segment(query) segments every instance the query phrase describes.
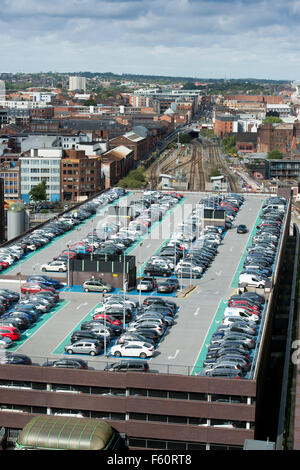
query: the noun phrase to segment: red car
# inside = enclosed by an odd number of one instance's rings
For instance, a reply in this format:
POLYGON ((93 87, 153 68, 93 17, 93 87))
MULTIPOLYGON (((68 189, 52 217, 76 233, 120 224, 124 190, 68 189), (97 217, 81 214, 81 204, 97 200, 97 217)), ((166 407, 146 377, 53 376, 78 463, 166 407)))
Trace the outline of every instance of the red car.
POLYGON ((5 261, 0 261, 0 265, 2 265, 3 269, 7 268, 9 265, 9 263, 5 261))
POLYGON ((121 321, 118 319, 117 319, 114 317, 107 314, 101 313, 97 313, 99 314, 95 314, 93 317, 94 320, 105 319, 108 323, 116 325, 121 325, 121 321))
POLYGON ((4 337, 8 337, 12 340, 14 341, 18 339, 20 336, 20 330, 19 332, 18 328, 9 326, 0 326, 0 335, 4 337))
POLYGON ((23 283, 21 287, 21 292, 25 294, 38 293, 38 292, 47 291, 53 293, 55 293, 56 292, 54 288, 50 287, 46 286, 48 287, 35 283, 23 283))
POLYGON ((233 210, 236 212, 238 211, 238 208, 229 204, 225 203, 221 203, 220 206, 225 209, 225 208, 233 210))
POLYGON ((260 308, 256 305, 252 305, 247 303, 247 301, 239 300, 235 300, 233 301, 229 301, 228 304, 230 307, 233 306, 239 306, 248 308, 256 312, 260 312, 260 308))
POLYGON ((66 250, 68 249, 64 250, 61 253, 61 255, 66 255, 72 257, 76 257, 76 252, 71 250, 66 250))

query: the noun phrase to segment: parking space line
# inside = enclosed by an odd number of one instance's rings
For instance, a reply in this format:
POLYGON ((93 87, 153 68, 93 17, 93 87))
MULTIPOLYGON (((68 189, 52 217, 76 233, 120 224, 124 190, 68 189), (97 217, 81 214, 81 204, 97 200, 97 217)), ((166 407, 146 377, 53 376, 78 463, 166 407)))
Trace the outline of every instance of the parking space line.
POLYGON ((60 305, 55 305, 49 312, 42 314, 41 318, 33 325, 29 328, 23 333, 21 335, 21 340, 16 341, 10 349, 10 350, 15 351, 17 350, 24 345, 24 343, 33 337, 40 329, 41 328, 57 313, 71 301, 64 300, 63 301, 58 304, 60 305), (23 338, 24 335, 27 338, 23 338))
POLYGON ((220 302, 213 318, 209 327, 206 335, 197 358, 195 362, 192 370, 191 375, 195 375, 200 372, 201 372, 202 368, 202 364, 205 359, 207 351, 207 345, 208 345, 217 325, 221 323, 223 318, 224 312, 227 304, 227 300, 222 299, 220 302))
MULTIPOLYGON (((78 325, 93 318, 93 314, 96 309, 102 306, 102 302, 97 302, 93 308, 81 319, 65 337, 51 354, 64 354, 64 348, 66 344, 70 342, 70 338, 73 332, 78 329, 78 325)), ((87 302, 86 305, 88 305, 87 302)))

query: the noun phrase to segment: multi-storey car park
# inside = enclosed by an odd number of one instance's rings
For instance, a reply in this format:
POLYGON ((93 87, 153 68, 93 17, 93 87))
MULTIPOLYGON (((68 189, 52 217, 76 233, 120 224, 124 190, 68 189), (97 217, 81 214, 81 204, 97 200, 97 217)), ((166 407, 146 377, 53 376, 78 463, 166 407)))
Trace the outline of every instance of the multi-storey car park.
MULTIPOLYGON (((168 328, 155 346, 154 356, 146 359, 149 366, 148 372, 114 372, 107 370, 107 366, 120 360, 110 354, 111 347, 117 344, 116 340, 105 342, 105 349, 94 357, 77 354, 70 356, 65 350, 72 334, 84 322, 90 320, 106 299, 101 293, 85 293, 80 285, 72 285, 70 262, 66 273, 47 273, 65 284, 59 290, 60 301, 37 322, 23 332, 10 350, 31 357, 32 365, 0 364, 1 401, 0 408, 0 422, 11 437, 26 425, 34 414, 67 414, 107 420, 116 430, 125 435, 130 448, 164 449, 169 450, 242 449, 246 439, 260 439, 263 435, 263 414, 265 378, 271 346, 271 336, 277 299, 280 271, 283 265, 286 243, 295 236, 290 234, 290 203, 286 204, 271 274, 262 289, 238 284, 247 253, 261 221, 263 205, 268 195, 248 195, 235 217, 232 228, 224 231, 218 252, 210 266, 197 278, 188 275, 179 279, 179 287, 176 293, 158 295, 176 303, 177 307, 174 324, 168 328), (254 349, 249 350, 249 367, 246 374, 238 378, 217 377, 204 375, 204 364, 215 333, 222 323, 229 298, 240 289, 258 292, 265 300, 257 327, 254 349), (89 370, 45 367, 46 362, 71 357, 86 360, 89 370), (245 234, 238 234, 235 227, 244 223, 249 231, 245 234)), ((20 293, 29 275, 43 274, 39 268, 70 246, 83 239, 95 229, 100 230, 108 216, 108 207, 117 204, 130 207, 132 202, 143 197, 143 193, 135 191, 102 206, 93 215, 39 249, 29 254, 2 271, 0 288, 12 289, 20 293)), ((126 255, 135 257, 137 276, 141 276, 149 260, 165 246, 179 226, 185 223, 194 211, 201 210, 200 203, 207 194, 187 193, 177 203, 167 208, 161 219, 156 220, 126 251, 126 255)), ((141 292, 132 287, 126 293, 127 298, 141 304, 147 297, 157 297, 157 292, 141 292)), ((197 227, 197 239, 201 239, 206 223, 202 212, 201 225, 197 227)), ((124 295, 122 288, 116 286, 114 292, 124 295)), ((190 249, 196 242, 190 242, 190 249)))

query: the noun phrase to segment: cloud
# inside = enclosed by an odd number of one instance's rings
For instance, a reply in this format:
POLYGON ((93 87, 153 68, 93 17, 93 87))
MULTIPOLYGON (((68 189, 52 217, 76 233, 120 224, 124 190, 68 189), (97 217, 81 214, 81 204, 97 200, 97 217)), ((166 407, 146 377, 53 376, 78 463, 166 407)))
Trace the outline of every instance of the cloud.
POLYGON ((207 77, 221 77, 225 75, 264 78, 264 74, 268 73, 268 78, 284 78, 291 79, 300 77, 300 65, 296 58, 300 50, 296 39, 300 32, 300 1, 296 0, 190 0, 67 0, 63 2, 59 0, 0 0, 0 25, 1 43, 6 45, 0 53, 3 71, 75 70, 109 71, 207 77))

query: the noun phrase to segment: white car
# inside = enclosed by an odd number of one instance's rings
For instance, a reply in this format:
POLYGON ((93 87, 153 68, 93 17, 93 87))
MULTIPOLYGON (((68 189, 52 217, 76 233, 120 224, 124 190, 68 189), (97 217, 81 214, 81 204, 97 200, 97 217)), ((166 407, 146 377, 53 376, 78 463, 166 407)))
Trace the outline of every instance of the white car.
POLYGON ((243 319, 245 318, 255 322, 259 322, 260 318, 259 315, 254 314, 247 311, 243 309, 237 308, 226 308, 224 312, 224 317, 230 316, 231 317, 237 316, 243 319))
POLYGON ((65 263, 60 261, 53 261, 49 263, 41 265, 41 270, 44 271, 65 272, 67 271, 67 267, 65 263))
POLYGON ((254 321, 247 317, 241 317, 233 315, 234 316, 224 316, 222 322, 223 325, 231 325, 237 322, 241 322, 246 325, 250 327, 255 329, 257 328, 257 324, 254 321))
POLYGON ((136 287, 138 291, 148 292, 153 290, 153 286, 151 282, 146 280, 140 280, 136 287))
POLYGON ((174 270, 176 271, 180 270, 180 267, 190 268, 193 272, 197 272, 201 273, 203 272, 203 268, 200 266, 195 265, 192 263, 185 261, 181 261, 183 262, 179 262, 177 268, 174 270))
POLYGON ((154 350, 154 346, 151 345, 147 343, 141 344, 127 343, 123 344, 119 344, 111 347, 110 352, 110 354, 116 357, 139 357, 144 359, 144 358, 153 356, 154 350), (147 346, 143 345, 147 344, 147 346))
POLYGON ((151 257, 149 261, 151 264, 156 266, 157 265, 163 268, 169 269, 173 269, 175 268, 175 264, 168 260, 169 261, 166 261, 160 258, 153 256, 155 257, 151 257))

